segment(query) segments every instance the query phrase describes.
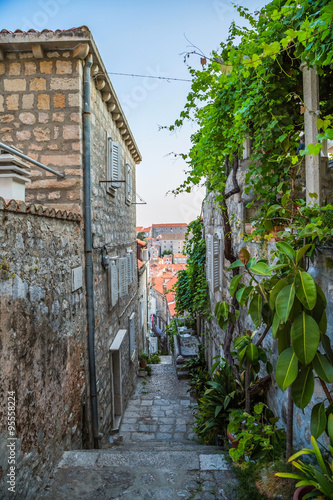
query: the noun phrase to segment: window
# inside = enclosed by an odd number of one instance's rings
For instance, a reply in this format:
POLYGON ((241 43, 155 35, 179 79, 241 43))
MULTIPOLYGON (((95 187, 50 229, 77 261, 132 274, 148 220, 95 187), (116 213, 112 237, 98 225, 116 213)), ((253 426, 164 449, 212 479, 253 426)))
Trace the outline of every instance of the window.
POLYGON ((128 293, 128 282, 127 257, 123 257, 119 259, 119 297, 123 297, 127 295, 128 293))
MULTIPOLYGON (((107 167, 107 176, 108 180, 112 178, 112 181, 120 180, 121 172, 121 152, 120 145, 113 141, 109 136, 107 143, 108 150, 107 167)), ((107 184, 109 190, 107 191, 111 192, 121 186, 119 182, 113 182, 109 184, 107 184)))
POLYGON ((118 274, 118 263, 116 259, 112 260, 110 260, 109 271, 109 303, 111 307, 114 307, 118 300, 119 289, 118 274))
POLYGON ((126 165, 126 200, 129 204, 132 200, 132 189, 133 191, 132 184, 132 172, 131 168, 127 163, 126 165))
POLYGON ((129 339, 130 357, 133 362, 134 361, 136 346, 135 326, 135 313, 133 312, 129 318, 129 339))

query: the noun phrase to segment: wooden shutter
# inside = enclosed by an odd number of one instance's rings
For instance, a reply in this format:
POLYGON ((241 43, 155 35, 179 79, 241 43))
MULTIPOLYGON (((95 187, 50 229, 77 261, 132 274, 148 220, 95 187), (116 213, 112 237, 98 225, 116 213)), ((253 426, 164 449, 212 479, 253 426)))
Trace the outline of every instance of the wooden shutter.
POLYGON ((213 259, 213 248, 212 235, 207 235, 206 244, 206 275, 208 283, 211 284, 212 280, 213 259))
POLYGON ((127 263, 127 278, 128 284, 131 284, 132 280, 132 262, 131 253, 129 253, 126 255, 127 263))
POLYGON ((129 319, 129 336, 130 354, 130 358, 133 359, 135 353, 136 345, 135 326, 135 313, 132 313, 129 319))
POLYGON ((122 297, 126 296, 128 293, 128 283, 127 262, 127 257, 123 257, 119 259, 119 296, 122 297))
POLYGON ((220 241, 217 234, 214 235, 213 244, 213 284, 212 282, 214 292, 219 290, 220 284, 220 241))
POLYGON ((109 299, 111 307, 114 307, 118 300, 119 289, 118 276, 118 268, 117 261, 115 260, 110 260, 109 273, 109 299))
POLYGON ((132 174, 131 167, 128 165, 126 165, 126 199, 127 201, 131 201, 132 199, 132 174))
MULTIPOLYGON (((121 151, 120 146, 117 142, 111 141, 111 149, 112 147, 111 156, 111 167, 110 165, 111 171, 111 178, 114 180, 120 180, 121 164, 121 151)), ((111 187, 116 188, 120 187, 120 183, 116 182, 112 182, 111 187)))
POLYGON ((131 256, 132 264, 131 268, 132 270, 132 280, 134 280, 136 276, 137 272, 136 274, 136 259, 135 252, 131 252, 131 256))

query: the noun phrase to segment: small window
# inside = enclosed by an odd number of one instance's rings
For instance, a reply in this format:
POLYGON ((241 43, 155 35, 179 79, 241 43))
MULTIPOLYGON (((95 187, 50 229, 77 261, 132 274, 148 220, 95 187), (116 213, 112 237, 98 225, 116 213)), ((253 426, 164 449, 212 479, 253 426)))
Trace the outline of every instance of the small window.
POLYGON ((108 180, 112 180, 111 184, 107 184, 109 192, 120 187, 121 184, 118 182, 113 182, 119 180, 120 180, 121 172, 121 152, 120 145, 113 141, 109 136, 107 143, 108 152, 107 165, 107 174, 108 180))

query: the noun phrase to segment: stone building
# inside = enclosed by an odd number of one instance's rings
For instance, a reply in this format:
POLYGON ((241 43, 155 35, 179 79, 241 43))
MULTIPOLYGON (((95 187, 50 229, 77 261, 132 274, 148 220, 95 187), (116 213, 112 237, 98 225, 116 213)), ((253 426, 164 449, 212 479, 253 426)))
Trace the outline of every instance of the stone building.
MULTIPOLYGON (((212 318, 206 327, 205 337, 206 357, 210 368, 214 362, 214 358, 219 355, 223 356, 224 333, 215 320, 214 313, 217 302, 223 300, 231 301, 229 290, 232 273, 226 270, 231 263, 224 258, 224 243, 223 220, 219 203, 214 200, 218 193, 208 193, 203 205, 203 219, 204 235, 206 242, 206 276, 208 281, 212 318)), ((235 194, 226 200, 232 230, 231 237, 236 256, 242 247, 246 247, 254 258, 267 258, 275 249, 275 243, 271 241, 263 243, 253 241, 245 243, 241 235, 246 233, 250 215, 246 207, 248 200, 244 192, 246 171, 249 164, 250 144, 247 139, 244 143, 243 158, 240 162, 237 174, 237 181, 242 193, 235 194)), ((309 193, 318 193, 317 201, 321 204, 332 202, 333 180, 333 169, 329 166, 328 157, 306 155, 305 160, 303 180, 309 193)), ((321 287, 327 299, 327 334, 333 340, 333 263, 331 251, 326 250, 308 270, 321 287)), ((307 104, 307 110, 305 114, 305 130, 306 144, 317 142, 316 136, 318 132, 315 125, 316 119, 315 113, 311 113, 311 109, 319 110, 319 103, 314 99, 310 105, 311 96, 318 96, 317 80, 313 70, 304 69, 304 99, 307 104)), ((310 417, 312 406, 326 397, 318 381, 316 381, 314 395, 311 404, 302 411, 295 407, 294 414, 294 439, 298 446, 308 446, 310 439, 310 417)), ((282 392, 275 383, 270 386, 268 393, 268 402, 275 414, 281 418, 281 423, 286 426, 287 404, 287 392, 282 392)), ((254 328, 252 320, 241 311, 241 331, 254 328)), ((268 336, 265 347, 276 356, 276 342, 272 340, 272 336, 268 336)), ((226 184, 226 192, 234 187, 231 173, 226 184)))
MULTIPOLYGON (((18 417, 17 436, 22 442, 20 459, 34 471, 26 486, 43 484, 55 455, 65 448, 102 446, 107 444, 110 434, 118 429, 120 420, 137 375, 138 337, 140 312, 138 293, 135 193, 136 166, 142 159, 89 29, 83 27, 69 30, 14 32, 0 31, 0 140, 4 146, 14 147, 29 157, 58 172, 57 176, 40 168, 31 167, 31 183, 26 185, 25 203, 2 202, 3 225, 0 242, 6 251, 1 258, 10 262, 13 275, 1 275, 2 307, 6 307, 8 316, 1 316, 1 338, 10 342, 1 341, 2 369, 8 380, 2 388, 10 390, 9 381, 14 380, 22 411, 18 417), (34 407, 34 419, 25 417, 34 407), (12 203, 16 207, 10 216, 12 203), (16 316, 18 305, 22 312, 16 316)), ((3 418, 0 423, 3 440, 6 436, 3 418)))
POLYGON ((175 253, 182 253, 183 251, 185 239, 185 233, 164 233, 159 237, 160 241, 161 255, 162 255, 164 251, 170 251, 174 254, 175 253))
POLYGON ((166 223, 164 224, 152 224, 151 231, 151 235, 154 239, 155 238, 160 235, 167 234, 165 233, 181 234, 185 235, 187 228, 187 224, 185 223, 166 223))

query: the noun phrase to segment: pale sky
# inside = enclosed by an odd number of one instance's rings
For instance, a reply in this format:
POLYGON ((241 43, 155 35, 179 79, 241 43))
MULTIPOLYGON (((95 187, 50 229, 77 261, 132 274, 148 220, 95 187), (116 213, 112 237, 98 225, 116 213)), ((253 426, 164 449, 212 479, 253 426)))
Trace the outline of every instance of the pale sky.
MULTIPOLYGON (((88 0, 0 0, 0 29, 66 29, 83 25, 89 26, 107 70, 113 72, 158 76, 183 79, 191 79, 182 53, 191 49, 184 35, 207 55, 218 47, 220 42, 226 39, 228 27, 233 19, 240 20, 230 0, 170 0, 166 1, 150 0, 120 0, 116 1, 88 0)), ((194 130, 189 124, 173 135, 165 130, 159 131, 159 126, 169 126, 178 118, 190 89, 190 82, 109 75, 113 84, 143 158, 141 164, 137 166, 137 193, 146 201, 148 205, 137 205, 137 225, 150 225, 154 223, 189 222, 200 214, 202 200, 205 193, 204 188, 176 197, 165 193, 178 187, 185 180, 185 161, 173 157, 170 153, 188 152, 190 145, 190 136, 194 130)), ((266 0, 244 0, 236 3, 244 4, 253 12, 265 4, 266 0)), ((200 67, 197 55, 190 57, 190 64, 196 68, 200 67)))

